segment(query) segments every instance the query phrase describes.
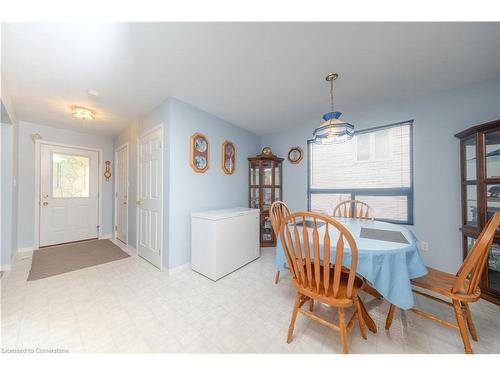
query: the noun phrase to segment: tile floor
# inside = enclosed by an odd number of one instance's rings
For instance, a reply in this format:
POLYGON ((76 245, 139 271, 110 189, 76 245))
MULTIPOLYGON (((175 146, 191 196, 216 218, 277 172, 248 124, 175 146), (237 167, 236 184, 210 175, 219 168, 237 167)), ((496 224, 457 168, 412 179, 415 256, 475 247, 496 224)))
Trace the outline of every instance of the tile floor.
MULTIPOLYGON (((274 284, 274 249, 265 249, 261 258, 215 283, 188 269, 168 276, 137 256, 37 281, 26 282, 31 262, 30 258, 17 261, 10 272, 6 272, 1 279, 1 346, 6 349, 23 348, 67 349, 72 352, 260 353, 339 353, 341 349, 339 334, 299 314, 292 344, 285 343, 294 294, 287 274, 278 285, 274 284)), ((362 340, 356 325, 349 336, 349 349, 351 353, 463 353, 459 334, 409 313, 397 312, 391 331, 385 331, 384 324, 388 304, 363 295, 364 301, 379 329, 377 334, 368 333, 368 340, 362 340)), ((500 308, 484 301, 471 305, 479 336, 479 343, 472 343, 475 353, 500 353, 500 308)), ((417 305, 451 318, 451 309, 417 297, 417 305)), ((334 318, 334 311, 320 305, 317 311, 334 318)))

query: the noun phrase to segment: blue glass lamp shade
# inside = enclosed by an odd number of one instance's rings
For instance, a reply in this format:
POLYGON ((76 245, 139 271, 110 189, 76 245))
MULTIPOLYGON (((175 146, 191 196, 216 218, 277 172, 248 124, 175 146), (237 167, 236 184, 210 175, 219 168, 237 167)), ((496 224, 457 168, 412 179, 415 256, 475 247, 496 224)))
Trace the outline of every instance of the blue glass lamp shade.
POLYGON ((354 130, 354 126, 346 122, 338 119, 342 113, 340 112, 328 112, 323 117, 324 121, 319 127, 314 130, 313 135, 313 139, 314 143, 320 145, 341 143, 347 141, 353 137, 354 130))

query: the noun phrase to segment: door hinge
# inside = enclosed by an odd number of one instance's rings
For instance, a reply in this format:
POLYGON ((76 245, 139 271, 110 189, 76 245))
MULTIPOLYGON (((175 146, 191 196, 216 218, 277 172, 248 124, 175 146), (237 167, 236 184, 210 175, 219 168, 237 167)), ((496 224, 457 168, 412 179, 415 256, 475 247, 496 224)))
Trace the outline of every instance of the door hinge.
POLYGON ((118 228, 116 224, 115 226, 115 230, 118 230, 118 228))
POLYGON ((118 197, 118 192, 115 192, 115 197, 118 197))
POLYGON ((99 230, 100 229, 100 225, 98 225, 95 227, 99 230))

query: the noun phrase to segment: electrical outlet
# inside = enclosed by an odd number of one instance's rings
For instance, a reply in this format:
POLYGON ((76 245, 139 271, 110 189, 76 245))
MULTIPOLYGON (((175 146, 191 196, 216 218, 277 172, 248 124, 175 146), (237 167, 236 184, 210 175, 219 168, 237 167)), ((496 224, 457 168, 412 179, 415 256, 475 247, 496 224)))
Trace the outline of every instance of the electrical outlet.
POLYGON ((429 243, 425 241, 422 241, 421 243, 421 247, 422 251, 429 251, 429 243))

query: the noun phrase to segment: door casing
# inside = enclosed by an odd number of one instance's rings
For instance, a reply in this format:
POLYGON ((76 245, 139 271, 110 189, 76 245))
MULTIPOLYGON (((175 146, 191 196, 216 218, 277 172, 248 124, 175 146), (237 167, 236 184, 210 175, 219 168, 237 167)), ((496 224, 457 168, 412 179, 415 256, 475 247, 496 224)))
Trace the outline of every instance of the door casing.
POLYGON ((40 209, 41 195, 40 191, 41 165, 41 144, 56 146, 66 147, 98 152, 98 227, 99 225, 98 234, 98 239, 103 239, 102 230, 102 180, 103 178, 102 173, 103 149, 92 148, 69 144, 39 140, 35 140, 35 186, 34 193, 35 197, 34 204, 34 239, 33 250, 38 250, 40 243, 40 209))
POLYGON ((129 148, 128 141, 115 149, 114 156, 115 160, 114 164, 114 174, 115 178, 114 191, 114 216, 113 237, 116 241, 117 237, 117 233, 116 226, 118 214, 118 199, 117 195, 118 191, 118 184, 117 179, 118 173, 117 162, 118 152, 125 148, 126 152, 126 172, 127 170, 126 189, 127 193, 126 194, 127 198, 126 203, 127 208, 126 213, 126 219, 127 223, 126 230, 126 242, 127 246, 129 237, 128 232, 129 217, 128 210, 130 202, 129 195, 129 148))
POLYGON ((136 251, 139 256, 139 222, 140 208, 137 203, 140 199, 140 183, 141 185, 140 176, 140 142, 141 138, 160 129, 161 146, 162 170, 162 177, 160 181, 160 205, 161 209, 160 222, 160 263, 159 267, 161 271, 164 267, 164 253, 165 253, 163 237, 164 230, 163 226, 164 222, 163 218, 164 214, 164 181, 165 175, 164 171, 165 165, 165 158, 164 160, 165 153, 164 130, 164 123, 159 124, 146 131, 138 134, 136 148, 136 173, 137 177, 136 198, 136 251))

